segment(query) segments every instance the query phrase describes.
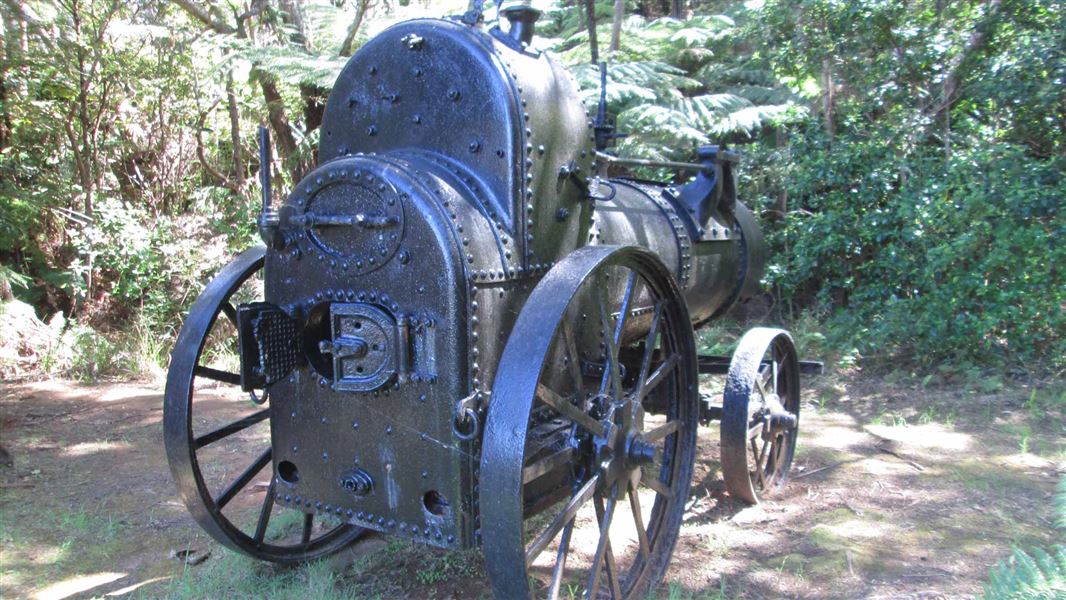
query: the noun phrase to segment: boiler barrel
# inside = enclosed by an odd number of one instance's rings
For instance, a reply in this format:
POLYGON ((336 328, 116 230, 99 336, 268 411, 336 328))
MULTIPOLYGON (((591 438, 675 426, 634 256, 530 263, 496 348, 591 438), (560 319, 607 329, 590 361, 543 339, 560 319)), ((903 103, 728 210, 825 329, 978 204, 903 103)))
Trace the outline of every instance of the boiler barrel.
POLYGON ((756 293, 765 267, 766 250, 762 235, 751 211, 738 201, 732 214, 718 214, 716 222, 724 225, 717 238, 711 239, 661 186, 656 184, 626 180, 611 180, 604 198, 596 200, 589 240, 591 244, 644 246, 659 256, 681 286, 693 323, 697 326, 723 314, 735 303, 756 293))

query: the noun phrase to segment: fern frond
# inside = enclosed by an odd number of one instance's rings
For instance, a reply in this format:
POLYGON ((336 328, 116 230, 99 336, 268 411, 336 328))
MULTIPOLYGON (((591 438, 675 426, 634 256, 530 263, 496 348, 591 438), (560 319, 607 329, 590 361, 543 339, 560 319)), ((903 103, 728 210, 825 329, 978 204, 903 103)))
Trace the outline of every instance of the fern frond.
POLYGON ((1007 560, 1001 562, 994 568, 984 589, 984 600, 1055 600, 1066 597, 1066 546, 1057 545, 1052 548, 1050 553, 1037 549, 1027 552, 1016 548, 1007 560))
POLYGON ((308 84, 330 90, 347 61, 347 58, 328 55, 312 55, 305 52, 284 48, 268 47, 266 48, 249 48, 241 52, 241 58, 255 64, 262 70, 286 84, 293 85, 308 84))

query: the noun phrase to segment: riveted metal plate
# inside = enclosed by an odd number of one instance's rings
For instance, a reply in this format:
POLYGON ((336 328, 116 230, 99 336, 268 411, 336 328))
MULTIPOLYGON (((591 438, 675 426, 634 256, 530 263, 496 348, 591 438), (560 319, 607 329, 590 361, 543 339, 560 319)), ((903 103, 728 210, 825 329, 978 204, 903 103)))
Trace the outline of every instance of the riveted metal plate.
POLYGON ((295 192, 296 200, 293 207, 303 210, 287 210, 283 212, 284 226, 289 230, 305 230, 307 251, 330 259, 330 263, 354 274, 364 274, 380 268, 399 250, 403 238, 405 217, 401 197, 389 183, 369 172, 339 168, 327 171, 326 176, 303 182, 295 192))

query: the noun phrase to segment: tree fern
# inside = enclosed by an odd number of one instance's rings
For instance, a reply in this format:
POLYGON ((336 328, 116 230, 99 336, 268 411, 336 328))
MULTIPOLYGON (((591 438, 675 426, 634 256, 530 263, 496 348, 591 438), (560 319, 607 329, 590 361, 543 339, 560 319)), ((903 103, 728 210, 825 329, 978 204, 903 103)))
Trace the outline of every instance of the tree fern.
MULTIPOLYGON (((764 126, 784 122, 802 116, 804 110, 797 97, 769 71, 752 68, 748 56, 738 55, 732 38, 738 31, 734 20, 722 15, 700 15, 687 20, 664 18, 649 20, 633 15, 624 21, 620 49, 609 56, 606 96, 609 111, 616 116, 618 128, 630 135, 617 147, 620 153, 654 159, 690 159, 694 147, 723 139, 732 140, 754 137, 764 126)), ((555 36, 555 48, 567 62, 572 63, 586 104, 595 105, 599 94, 599 70, 589 63, 588 34, 573 8, 559 8, 553 13, 550 34, 555 36)), ((605 40, 609 31, 604 24, 598 31, 605 40)), ((603 6, 597 4, 597 15, 603 6)))

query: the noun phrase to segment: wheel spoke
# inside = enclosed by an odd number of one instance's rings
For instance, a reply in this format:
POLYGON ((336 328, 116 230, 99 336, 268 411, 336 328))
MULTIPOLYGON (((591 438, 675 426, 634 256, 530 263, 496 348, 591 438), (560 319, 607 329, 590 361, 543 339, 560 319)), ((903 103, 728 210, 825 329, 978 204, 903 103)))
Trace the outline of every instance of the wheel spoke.
POLYGON ((569 545, 574 525, 573 519, 564 528, 557 554, 555 565, 553 569, 552 580, 549 588, 548 595, 548 600, 557 600, 560 592, 562 580, 569 551, 569 545))
POLYGON ((568 358, 568 367, 575 387, 575 391, 580 393, 584 386, 584 380, 581 372, 580 357, 578 353, 573 331, 572 324, 568 321, 564 321, 562 328, 562 334, 568 358))
POLYGON ((194 439, 194 449, 198 450, 207 445, 239 432, 269 418, 269 409, 264 409, 202 435, 194 439))
POLYGON ((613 338, 614 345, 617 347, 621 344, 621 336, 623 332, 625 323, 631 312, 633 300, 636 295, 636 291, 642 280, 638 280, 636 272, 631 271, 626 283, 626 287, 622 301, 617 325, 616 325, 613 338))
POLYGON ((608 333, 612 331, 611 313, 607 303, 606 292, 606 284, 604 283, 597 293, 601 326, 603 333, 603 339, 606 350, 606 356, 603 374, 599 391, 600 395, 609 394, 616 399, 621 397, 621 385, 618 361, 618 348, 613 336, 608 333))
POLYGON ((775 359, 772 359, 772 391, 775 395, 779 395, 779 361, 775 359))
POLYGON ((758 421, 748 429, 747 438, 750 440, 761 434, 765 428, 765 424, 761 421, 758 421))
POLYGON ((771 382, 772 374, 771 364, 764 361, 760 363, 757 371, 757 375, 755 380, 756 388, 761 396, 764 397, 768 392, 767 385, 771 382))
POLYGON ((646 383, 641 391, 641 401, 644 397, 667 377, 679 363, 679 357, 677 353, 673 354, 662 363, 655 370, 648 378, 646 383))
POLYGON ((599 481, 599 475, 593 477, 574 493, 564 508, 553 520, 549 525, 534 541, 526 551, 526 566, 528 567, 548 545, 565 525, 572 522, 578 511, 592 496, 599 481))
POLYGON ((569 465, 574 453, 574 448, 568 447, 523 468, 523 484, 528 483, 546 474, 563 465, 569 465))
POLYGON ((217 506, 220 510, 226 506, 254 477, 264 467, 270 462, 272 454, 272 449, 268 448, 220 495, 216 501, 217 506))
POLYGON ((304 518, 301 539, 301 544, 308 544, 310 541, 312 532, 314 513, 305 513, 304 518))
POLYGON ((231 322, 236 329, 237 327, 237 313, 236 309, 231 302, 226 302, 221 306, 221 310, 231 322))
POLYGON ((767 459, 765 470, 767 472, 765 485, 768 489, 777 479, 777 465, 779 464, 780 456, 783 450, 785 440, 783 435, 779 434, 773 440, 767 459))
POLYGON ((567 401, 542 383, 538 383, 537 390, 537 397, 543 402, 558 412, 565 417, 578 424, 587 430, 598 436, 604 436, 604 429, 602 424, 567 401))
POLYGON ((275 480, 272 479, 266 492, 263 504, 257 524, 257 527, 253 538, 256 543, 261 543, 263 542, 274 504, 275 480))
POLYGON ((639 547, 640 554, 646 562, 650 560, 651 547, 647 538, 647 533, 644 526, 640 503, 638 490, 631 480, 628 485, 628 493, 636 530, 638 535, 639 547))
MULTIPOLYGON (((605 551, 604 562, 605 569, 611 591, 611 595, 613 599, 618 600, 622 598, 614 554, 612 546, 608 535, 605 551)), ((605 513, 601 496, 597 495, 595 499, 595 506, 598 520, 602 520, 605 513)), ((612 502, 616 502, 613 496, 612 497, 612 502)))
MULTIPOLYGON (((604 558, 609 544, 609 531, 615 507, 615 500, 612 494, 608 500, 607 505, 599 521, 600 534, 595 554, 591 564, 589 579, 586 592, 589 599, 593 599, 597 597, 599 586, 599 574, 601 570, 601 563, 605 562, 604 558)), ((597 512, 599 512, 599 503, 597 503, 597 512)))
POLYGON ((642 437, 644 442, 652 444, 661 440, 678 430, 680 426, 680 420, 673 420, 675 421, 670 421, 654 429, 645 433, 642 437))
POLYGON ((758 482, 762 484, 764 490, 767 486, 765 476, 765 470, 764 463, 767 457, 767 451, 770 445, 769 440, 764 440, 761 451, 757 450, 757 445, 756 440, 752 439, 751 442, 752 453, 755 460, 754 467, 758 482))
POLYGON ((639 399, 643 398, 652 359, 654 355, 655 347, 655 343, 662 316, 662 304, 660 302, 655 304, 653 319, 646 337, 645 338, 645 347, 637 382, 635 388, 635 397, 639 399))
POLYGON ((194 369, 194 376, 203 377, 216 381, 233 385, 241 385, 240 375, 208 367, 197 365, 194 369))
POLYGON ((673 498, 673 492, 669 487, 656 476, 652 476, 649 474, 642 474, 640 481, 642 484, 668 499, 673 498))
MULTIPOLYGON (((632 309, 632 303, 641 280, 637 279, 636 271, 631 271, 626 283, 626 286, 621 305, 618 319, 613 336, 611 347, 617 360, 619 354, 618 349, 621 343, 625 325, 632 309)), ((631 427, 633 419, 633 412, 626 409, 623 413, 623 425, 627 430, 631 427)), ((617 377, 616 398, 621 397, 621 378, 620 373, 611 373, 617 377)), ((618 370, 613 367, 613 371, 618 370)), ((617 365, 617 361, 613 364, 617 365)))

